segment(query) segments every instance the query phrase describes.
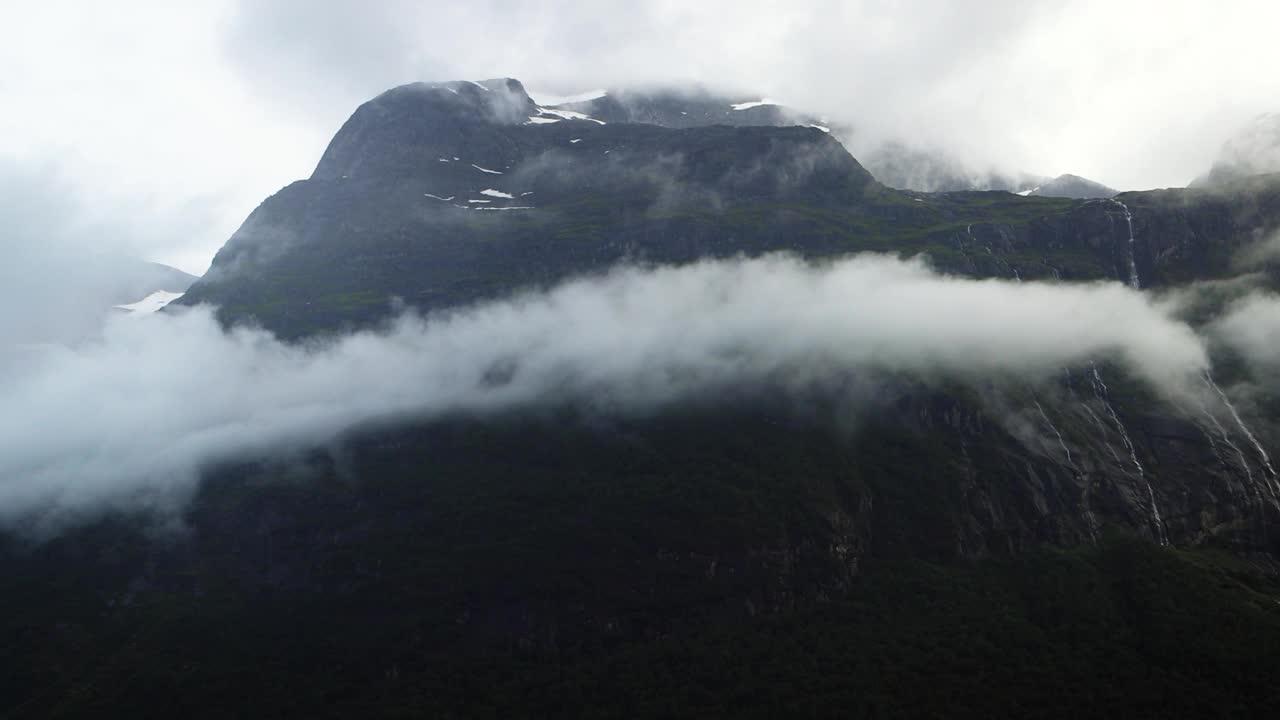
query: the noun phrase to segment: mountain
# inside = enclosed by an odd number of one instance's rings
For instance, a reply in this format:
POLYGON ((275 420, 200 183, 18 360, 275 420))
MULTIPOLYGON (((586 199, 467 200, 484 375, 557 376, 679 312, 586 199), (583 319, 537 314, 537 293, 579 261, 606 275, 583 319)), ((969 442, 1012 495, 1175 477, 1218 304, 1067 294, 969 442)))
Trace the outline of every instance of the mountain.
POLYGON ((1248 125, 1240 129, 1225 142, 1209 172, 1193 181, 1190 187, 1209 187, 1236 180, 1252 175, 1280 172, 1280 113, 1267 113, 1257 117, 1248 125))
MULTIPOLYGON (((578 113, 603 121, 653 124, 673 128, 686 128, 710 125, 758 126, 781 126, 798 125, 818 128, 842 138, 856 137, 854 128, 760 98, 718 93, 698 87, 656 90, 622 90, 601 91, 550 107, 557 110, 578 113)), ((940 150, 924 150, 899 141, 888 141, 878 144, 859 159, 879 182, 896 189, 936 192, 975 190, 999 190, 1044 196, 1082 199, 1114 196, 1118 192, 1071 174, 1052 179, 1025 173, 1006 173, 993 170, 976 171, 940 150)))
MULTIPOLYGON (((1275 397, 1238 410, 1226 397, 1192 410, 1162 398, 1102 357, 1040 385, 1011 374, 961 382, 895 368, 813 388, 740 387, 633 416, 567 403, 504 413, 397 419, 355 429, 324 447, 210 464, 177 532, 149 527, 146 515, 106 514, 42 545, 0 535, 0 709, 7 716, 139 714, 258 715, 546 716, 1019 715, 1263 713, 1279 699, 1273 661, 1280 639, 1279 500, 1264 447, 1274 446, 1275 397), (864 412, 850 417, 849 393, 871 385, 864 412)), ((784 251, 815 261, 870 251, 926 256, 942 272, 964 277, 1129 283, 1178 296, 1197 280, 1214 291, 1188 312, 1207 314, 1241 281, 1275 289, 1275 273, 1242 277, 1232 258, 1280 219, 1280 176, 1257 176, 1208 189, 1123 193, 1110 200, 1022 197, 1005 192, 903 192, 883 186, 831 134, 812 126, 624 123, 606 103, 539 106, 515 79, 403 85, 362 104, 334 137, 310 178, 290 184, 257 207, 177 305, 215 304, 225 325, 258 324, 307 347, 328 335, 376 326, 405 305, 432 314, 630 263, 656 266, 784 251)), ((1244 373, 1226 359, 1219 380, 1244 373)))
MULTIPOLYGON (((700 259, 787 251, 815 259, 873 250, 925 255, 943 271, 978 277, 1104 279, 1157 288, 1235 276, 1232 255, 1255 240, 1254 229, 1280 220, 1280 178, 1267 177, 1211 191, 1124 193, 1112 201, 1022 197, 1001 193, 902 193, 883 187, 827 133, 815 128, 717 125, 676 128, 571 117, 549 121, 517 81, 507 79, 474 84, 414 85, 394 89, 359 107, 331 142, 311 179, 292 184, 257 208, 217 255, 210 271, 177 303, 217 305, 224 323, 253 322, 289 338, 370 326, 405 305, 430 313, 553 283, 624 262, 679 264, 700 259)), ((990 427, 978 443, 998 470, 982 472, 1001 489, 983 518, 947 520, 947 555, 1046 540, 1072 544, 1087 536, 1099 513, 1145 534, 1153 532, 1145 488, 1123 465, 1116 467, 1084 408, 1070 405, 1059 410, 1078 457, 1090 457, 1090 485, 1109 487, 1116 504, 1110 511, 1085 510, 1064 501, 1079 494, 1080 474, 1053 455, 990 427), (1054 487, 1025 507, 1016 498, 1026 467, 1054 487), (1045 508, 1053 508, 1054 528, 1043 526, 1045 508)), ((1159 530, 1180 542, 1260 542, 1238 524, 1250 510, 1217 498, 1210 506, 1187 500, 1208 476, 1228 489, 1251 467, 1211 467, 1193 457, 1212 457, 1209 435, 1187 419, 1135 396, 1121 403, 1118 415, 1141 428, 1135 448, 1144 467, 1159 467, 1168 502, 1191 503, 1165 509, 1159 530)), ((971 400, 908 382, 900 402, 926 420, 901 419, 909 433, 967 444, 964 427, 933 413, 983 416, 971 400)), ((953 474, 945 453, 932 458, 942 476, 953 474)), ((857 518, 857 504, 838 511, 857 518)), ((1026 403, 1019 390, 1008 402, 1026 403)))
POLYGON ((1018 195, 1031 196, 1058 197, 1078 199, 1101 199, 1110 198, 1120 194, 1116 190, 1090 180, 1075 175, 1065 174, 1044 182, 1029 190, 1019 192, 1018 195))

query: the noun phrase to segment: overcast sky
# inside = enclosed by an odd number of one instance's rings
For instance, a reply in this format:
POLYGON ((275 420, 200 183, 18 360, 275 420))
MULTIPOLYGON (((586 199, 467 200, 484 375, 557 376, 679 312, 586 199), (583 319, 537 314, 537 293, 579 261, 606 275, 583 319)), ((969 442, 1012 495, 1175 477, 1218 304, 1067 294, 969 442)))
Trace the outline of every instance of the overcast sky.
POLYGON ((1280 10, 1273 2, 1082 1, 890 2, 571 1, 367 2, 330 1, 76 2, 4 0, 0 7, 0 185, 0 245, 37 242, 66 247, 127 251, 202 273, 217 248, 266 194, 310 173, 329 139, 358 103, 393 85, 413 81, 512 76, 534 89, 566 93, 613 85, 691 81, 755 91, 773 99, 851 122, 869 135, 898 133, 917 143, 946 147, 972 163, 1052 175, 1070 171, 1124 190, 1183 185, 1206 169, 1225 137, 1258 113, 1280 110, 1280 43, 1275 42, 1280 10))

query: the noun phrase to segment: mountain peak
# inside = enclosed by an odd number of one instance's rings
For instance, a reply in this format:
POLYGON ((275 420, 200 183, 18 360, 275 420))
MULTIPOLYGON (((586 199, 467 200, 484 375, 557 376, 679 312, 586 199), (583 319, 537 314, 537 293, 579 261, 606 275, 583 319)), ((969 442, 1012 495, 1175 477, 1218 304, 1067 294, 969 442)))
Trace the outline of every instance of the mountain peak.
POLYGON ((1097 182, 1073 174, 1062 174, 1051 180, 1043 183, 1031 190, 1020 193, 1024 195, 1084 199, 1109 198, 1119 194, 1116 190, 1097 182))
MULTIPOLYGON (((336 179, 362 176, 370 171, 395 173, 443 157, 452 157, 470 146, 492 146, 495 128, 522 124, 539 110, 519 81, 510 77, 478 81, 418 82, 395 87, 361 105, 333 138, 313 174, 313 179, 336 179)), ((490 162, 497 162, 498 158, 486 158, 490 162)))

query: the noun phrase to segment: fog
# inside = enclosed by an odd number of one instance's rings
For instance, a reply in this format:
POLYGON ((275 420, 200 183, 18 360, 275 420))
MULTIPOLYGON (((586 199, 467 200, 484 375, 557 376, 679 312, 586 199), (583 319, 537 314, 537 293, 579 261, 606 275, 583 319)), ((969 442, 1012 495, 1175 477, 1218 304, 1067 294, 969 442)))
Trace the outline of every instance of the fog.
POLYGON ((316 344, 286 345, 259 329, 223 330, 207 307, 179 314, 112 318, 99 339, 70 346, 9 347, 0 362, 0 516, 4 523, 52 523, 106 506, 178 508, 209 462, 321 445, 363 422, 387 418, 429 418, 448 412, 482 413, 563 402, 617 415, 648 411, 693 397, 711 398, 741 383, 784 390, 872 370, 909 371, 925 378, 1043 380, 1076 362, 1111 359, 1166 397, 1190 393, 1207 362, 1201 339, 1142 295, 1119 283, 1079 285, 979 281, 939 275, 921 261, 867 254, 818 266, 785 256, 700 263, 678 268, 619 268, 606 275, 576 280, 550 290, 425 318, 406 312, 388 326, 316 344))
POLYGON ((1280 353, 1276 353, 1280 345, 1280 296, 1266 293, 1249 294, 1235 302, 1212 325, 1213 336, 1240 353, 1256 377, 1269 384, 1269 390, 1277 390, 1276 381, 1280 379, 1280 353))

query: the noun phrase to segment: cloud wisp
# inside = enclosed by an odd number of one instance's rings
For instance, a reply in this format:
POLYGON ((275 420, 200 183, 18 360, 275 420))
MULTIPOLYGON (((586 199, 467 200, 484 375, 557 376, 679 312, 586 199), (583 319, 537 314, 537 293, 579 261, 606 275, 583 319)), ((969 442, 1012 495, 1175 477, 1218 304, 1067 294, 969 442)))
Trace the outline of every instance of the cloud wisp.
POLYGON ((1188 392, 1208 363, 1200 338, 1141 294, 1117 283, 1080 285, 979 281, 939 275, 921 261, 865 254, 829 264, 811 264, 786 256, 707 262, 676 268, 622 268, 602 276, 571 281, 550 290, 424 318, 407 312, 388 326, 316 344, 286 345, 261 330, 220 328, 209 308, 145 318, 115 318, 94 343, 7 350, 0 358, 0 523, 13 525, 38 514, 51 522, 102 506, 180 503, 208 463, 322 445, 364 422, 406 417, 424 419, 450 412, 484 413, 565 401, 612 413, 642 412, 746 383, 791 388, 840 378, 851 372, 884 370, 976 380, 1049 378, 1065 365, 1110 357, 1168 397, 1188 392))

